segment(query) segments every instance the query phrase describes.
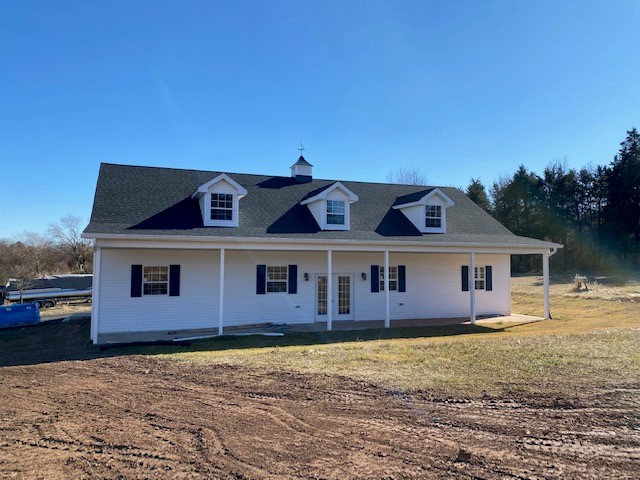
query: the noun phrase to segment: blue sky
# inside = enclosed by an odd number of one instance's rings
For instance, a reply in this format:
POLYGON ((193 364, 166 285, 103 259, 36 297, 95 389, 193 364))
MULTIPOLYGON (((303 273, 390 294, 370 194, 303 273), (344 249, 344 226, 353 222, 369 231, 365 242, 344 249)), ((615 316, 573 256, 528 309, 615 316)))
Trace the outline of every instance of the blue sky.
POLYGON ((502 173, 513 172, 520 162, 539 173, 551 160, 566 158, 570 166, 608 163, 631 126, 640 126, 640 45, 638 35, 639 1, 484 1, 219 1, 51 1, 6 0, 0 4, 0 238, 27 230, 44 231, 49 223, 69 213, 88 218, 100 162, 287 175, 302 138, 316 177, 376 181, 383 181, 388 171, 399 166, 424 169, 433 184, 466 186, 472 176, 489 184, 502 173))

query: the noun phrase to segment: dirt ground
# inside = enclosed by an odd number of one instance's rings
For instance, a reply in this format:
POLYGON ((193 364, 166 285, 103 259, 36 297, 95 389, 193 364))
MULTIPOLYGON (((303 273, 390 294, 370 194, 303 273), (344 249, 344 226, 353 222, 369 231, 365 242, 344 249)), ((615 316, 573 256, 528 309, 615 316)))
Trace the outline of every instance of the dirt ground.
POLYGON ((637 478, 640 474, 640 385, 621 385, 565 398, 547 396, 499 398, 437 398, 425 392, 406 394, 340 376, 278 372, 224 365, 195 365, 138 355, 95 358, 97 350, 81 342, 66 349, 73 357, 90 359, 33 364, 36 353, 5 357, 5 366, 0 369, 0 478, 94 478, 117 479, 150 478, 235 478, 297 478, 332 479, 407 478, 568 479, 637 478))

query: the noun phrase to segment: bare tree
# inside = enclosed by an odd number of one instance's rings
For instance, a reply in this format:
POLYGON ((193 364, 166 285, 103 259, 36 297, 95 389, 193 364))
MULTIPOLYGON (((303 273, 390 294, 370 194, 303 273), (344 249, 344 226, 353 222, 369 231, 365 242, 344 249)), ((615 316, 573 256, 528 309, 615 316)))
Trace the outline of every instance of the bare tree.
POLYGON ((48 232, 55 242, 62 246, 68 256, 73 260, 76 270, 80 272, 86 272, 86 264, 90 263, 93 251, 90 240, 82 238, 82 230, 83 220, 79 217, 70 214, 61 218, 58 222, 50 224, 48 232))
POLYGON ((428 181, 427 173, 415 167, 408 168, 404 167, 399 167, 387 173, 386 179, 388 183, 411 185, 420 185, 422 186, 427 185, 428 181))
POLYGON ((60 267, 56 262, 55 248, 46 237, 32 232, 26 232, 12 242, 4 241, 0 243, 0 269, 4 278, 11 280, 14 288, 19 291, 21 303, 24 290, 30 288, 34 279, 55 271, 60 267))

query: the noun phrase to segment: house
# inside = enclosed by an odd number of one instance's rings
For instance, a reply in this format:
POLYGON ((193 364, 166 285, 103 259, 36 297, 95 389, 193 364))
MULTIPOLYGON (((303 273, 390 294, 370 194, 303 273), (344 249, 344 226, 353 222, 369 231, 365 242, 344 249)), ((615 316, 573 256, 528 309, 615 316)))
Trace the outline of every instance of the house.
POLYGON ((95 241, 93 304, 91 335, 93 343, 107 342, 115 334, 129 332, 132 340, 137 332, 174 332, 210 329, 222 334, 227 327, 254 324, 324 322, 330 331, 336 321, 384 320, 387 328, 397 319, 462 318, 475 322, 478 315, 510 315, 510 254, 541 254, 544 261, 545 314, 549 318, 548 259, 562 245, 514 235, 456 188, 418 186, 314 179, 313 166, 300 156, 287 177, 106 164, 100 167, 91 220, 83 235, 95 241))

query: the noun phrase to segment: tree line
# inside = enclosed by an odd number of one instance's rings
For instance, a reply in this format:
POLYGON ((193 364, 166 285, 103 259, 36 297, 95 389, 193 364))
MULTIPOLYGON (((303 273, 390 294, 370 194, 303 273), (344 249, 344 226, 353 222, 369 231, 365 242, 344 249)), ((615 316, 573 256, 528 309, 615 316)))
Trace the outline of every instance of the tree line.
MULTIPOLYGON (((556 268, 564 270, 576 269, 585 270, 640 267, 640 133, 634 128, 629 131, 612 161, 606 165, 586 166, 580 169, 568 168, 566 162, 554 161, 539 175, 522 165, 510 176, 503 176, 494 181, 488 193, 480 180, 472 179, 466 190, 467 195, 515 234, 557 242, 565 245, 552 259, 556 268)), ((514 256, 512 268, 516 271, 531 271, 540 269, 540 259, 535 256, 514 256)))
MULTIPOLYGON (((547 240, 563 244, 564 248, 551 258, 555 268, 589 270, 619 268, 640 268, 640 133, 634 128, 628 132, 617 153, 609 164, 583 167, 579 170, 567 167, 566 162, 554 161, 539 175, 522 165, 510 176, 503 176, 494 181, 488 193, 480 180, 472 179, 466 190, 467 195, 515 234, 547 240)), ((25 233, 13 239, 0 239, 0 286, 12 279, 30 279, 56 273, 92 273, 93 251, 91 242, 80 237, 84 223, 80 217, 69 215, 50 225, 46 234, 25 233)), ((390 173, 389 181, 395 183, 426 184, 426 174, 416 169, 400 169, 390 173)), ((531 271, 540 269, 540 259, 535 256, 514 256, 512 268, 516 271, 531 271)))
POLYGON ((93 255, 92 241, 80 237, 85 223, 81 218, 69 214, 57 222, 50 224, 46 234, 26 232, 12 239, 0 239, 0 285, 6 284, 9 279, 15 279, 19 282, 27 282, 32 279, 52 274, 69 273, 92 273, 93 255))

